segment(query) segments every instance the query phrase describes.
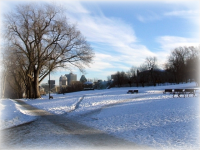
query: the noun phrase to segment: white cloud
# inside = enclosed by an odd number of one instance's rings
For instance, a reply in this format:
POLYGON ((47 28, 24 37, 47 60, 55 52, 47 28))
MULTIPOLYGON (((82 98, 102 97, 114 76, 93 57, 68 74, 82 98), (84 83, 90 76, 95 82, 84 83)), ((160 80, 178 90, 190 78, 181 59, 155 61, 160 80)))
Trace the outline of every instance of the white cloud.
MULTIPOLYGON (((101 51, 102 47, 98 49, 94 49, 96 53, 96 57, 94 61, 95 63, 91 65, 91 69, 98 71, 104 70, 104 68, 115 68, 121 70, 128 67, 128 68, 133 65, 137 65, 141 64, 144 59, 145 58, 150 55, 155 55, 151 51, 146 48, 146 46, 140 44, 131 25, 118 18, 109 18, 105 16, 99 9, 95 14, 90 13, 68 12, 68 16, 71 22, 77 22, 78 29, 82 32, 89 42, 94 43, 101 43, 104 48, 107 47, 107 51, 101 51)), ((85 9, 80 3, 78 6, 85 9)), ((71 7, 70 4, 66 7, 71 7)), ((86 12, 90 12, 87 9, 86 12)))
POLYGON ((136 37, 134 33, 134 32, 130 26, 124 23, 120 20, 107 18, 103 16, 97 16, 93 17, 88 15, 82 15, 82 16, 81 20, 78 20, 78 24, 79 28, 82 32, 88 39, 89 41, 96 42, 102 42, 113 45, 114 46, 118 45, 122 42, 128 43, 135 42, 136 42, 136 37))
POLYGON ((179 46, 198 46, 199 44, 199 39, 189 38, 180 37, 174 36, 160 36, 162 37, 158 37, 156 40, 157 42, 161 44, 161 46, 162 50, 167 51, 168 51, 175 48, 179 46))
POLYGON ((96 55, 95 60, 94 58, 94 63, 91 65, 90 66, 89 70, 95 71, 99 71, 98 72, 103 70, 105 68, 112 68, 114 67, 111 63, 113 60, 114 59, 113 56, 105 54, 99 53, 94 54, 96 55))

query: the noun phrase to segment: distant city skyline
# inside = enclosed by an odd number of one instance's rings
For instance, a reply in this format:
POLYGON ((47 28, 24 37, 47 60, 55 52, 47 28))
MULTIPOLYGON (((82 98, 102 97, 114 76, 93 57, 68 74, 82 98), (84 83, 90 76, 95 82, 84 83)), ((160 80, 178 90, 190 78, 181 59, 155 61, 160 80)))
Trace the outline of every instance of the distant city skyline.
MULTIPOLYGON (((137 0, 133 1, 75 1, 64 1, 56 1, 55 4, 61 5, 66 8, 66 15, 70 22, 77 25, 77 29, 79 29, 93 49, 95 53, 94 63, 90 65, 90 68, 86 68, 86 78, 107 80, 107 76, 110 76, 118 71, 128 71, 132 66, 139 67, 144 62, 146 57, 151 56, 156 56, 161 68, 166 61, 168 56, 173 49, 179 46, 199 46, 199 26, 200 2, 196 0, 184 1, 141 1, 137 0)), ((79 80, 82 74, 78 70, 74 68, 70 71, 61 68, 51 73, 51 79, 59 83, 59 77, 72 72, 77 74, 77 80, 79 80)), ((15 5, 21 3, 27 3, 24 1, 5 1, 3 0, 0 2, 1 6, 1 17, 2 14, 13 10, 15 5)), ((48 81, 48 77, 41 82, 46 84, 48 81)), ((52 2, 47 0, 45 2, 50 3, 52 2)), ((1 27, 2 25, 2 19, 1 21, 1 27)))

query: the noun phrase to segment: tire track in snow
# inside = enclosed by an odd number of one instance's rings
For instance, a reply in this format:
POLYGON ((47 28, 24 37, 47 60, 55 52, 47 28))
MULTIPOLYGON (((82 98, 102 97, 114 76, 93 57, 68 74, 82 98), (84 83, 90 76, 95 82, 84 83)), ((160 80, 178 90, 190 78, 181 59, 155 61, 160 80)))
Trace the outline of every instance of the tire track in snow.
POLYGON ((78 109, 80 104, 83 100, 85 96, 84 94, 79 100, 76 105, 74 110, 78 109))
POLYGON ((70 113, 74 111, 79 108, 80 103, 82 102, 85 96, 84 94, 81 98, 80 97, 77 103, 76 102, 74 109, 73 109, 70 111, 68 112, 70 113))
POLYGON ((150 101, 151 100, 146 97, 148 95, 154 95, 158 93, 147 93, 143 94, 140 94, 132 98, 124 99, 108 104, 106 104, 96 109, 92 110, 88 112, 86 112, 80 115, 84 117, 89 116, 96 114, 98 114, 103 110, 107 108, 108 108, 121 105, 131 102, 138 103, 146 101, 150 101))
POLYGON ((136 100, 141 98, 145 98, 146 95, 142 94, 143 95, 139 95, 135 97, 127 99, 123 99, 113 103, 107 104, 104 105, 99 108, 98 108, 94 110, 92 110, 88 112, 86 112, 80 115, 84 117, 96 114, 98 114, 104 109, 119 105, 122 105, 128 102, 136 102, 136 100))

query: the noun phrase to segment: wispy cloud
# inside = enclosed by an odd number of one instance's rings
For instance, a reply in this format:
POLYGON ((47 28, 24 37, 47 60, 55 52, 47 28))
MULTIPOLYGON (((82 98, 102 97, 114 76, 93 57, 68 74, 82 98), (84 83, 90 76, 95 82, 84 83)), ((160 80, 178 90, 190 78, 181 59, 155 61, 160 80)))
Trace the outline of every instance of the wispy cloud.
POLYGON ((148 14, 144 15, 142 15, 140 14, 136 16, 139 21, 144 23, 152 21, 159 20, 163 17, 162 16, 152 11, 148 11, 148 14))
POLYGON ((195 16, 199 15, 199 10, 177 10, 175 11, 166 12, 165 11, 164 16, 177 16, 182 17, 195 16))
MULTIPOLYGON (((96 53, 96 56, 94 65, 91 65, 91 69, 95 70, 100 71, 107 67, 112 68, 120 69, 129 67, 133 65, 139 65, 144 58, 150 55, 155 55, 144 45, 140 44, 138 40, 134 30, 131 25, 118 18, 111 18, 107 17, 99 10, 98 14, 85 13, 73 12, 68 11, 68 16, 72 22, 77 22, 78 28, 82 32, 84 36, 86 36, 87 40, 92 43, 101 43, 104 48, 99 48, 95 49, 96 53), (106 46, 107 51, 101 51, 101 49, 105 49, 106 46)), ((83 5, 79 4, 80 7, 86 9, 83 5)), ((90 12, 87 9, 86 12, 90 12)))
MULTIPOLYGON (((146 10, 140 14, 139 14, 136 16, 139 21, 144 23, 161 20, 167 17, 176 17, 188 19, 196 24, 200 25, 199 22, 199 18, 200 12, 199 5, 200 3, 197 1, 181 1, 183 2, 177 1, 164 1, 158 4, 164 3, 162 4, 167 6, 165 7, 171 9, 161 9, 163 10, 157 9, 152 11, 146 10)), ((159 4, 158 7, 159 9, 159 4)))
MULTIPOLYGON (((192 8, 194 9, 179 10, 172 11, 166 12, 164 14, 165 17, 175 17, 184 18, 190 21, 191 22, 192 22, 199 27, 200 25, 199 19, 200 15, 200 11, 198 7, 198 9, 192 8)), ((199 28, 197 32, 198 34, 199 36, 199 28)))

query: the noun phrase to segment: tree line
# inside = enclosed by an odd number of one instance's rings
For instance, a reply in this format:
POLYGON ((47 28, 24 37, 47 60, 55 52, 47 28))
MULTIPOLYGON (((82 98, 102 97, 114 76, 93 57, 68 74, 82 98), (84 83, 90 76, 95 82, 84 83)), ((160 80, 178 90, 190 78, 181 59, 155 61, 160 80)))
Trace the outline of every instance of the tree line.
POLYGON ((200 61, 200 47, 188 46, 180 46, 171 51, 167 61, 164 65, 164 69, 159 69, 158 64, 157 58, 155 57, 148 57, 146 58, 144 63, 138 67, 132 67, 126 72, 122 71, 118 71, 113 75, 112 76, 113 81, 113 85, 116 86, 120 87, 127 84, 130 86, 140 86, 151 85, 155 86, 159 84, 166 83, 176 83, 178 84, 182 82, 189 82, 194 81, 198 86, 200 83, 200 65, 199 67, 200 61))

